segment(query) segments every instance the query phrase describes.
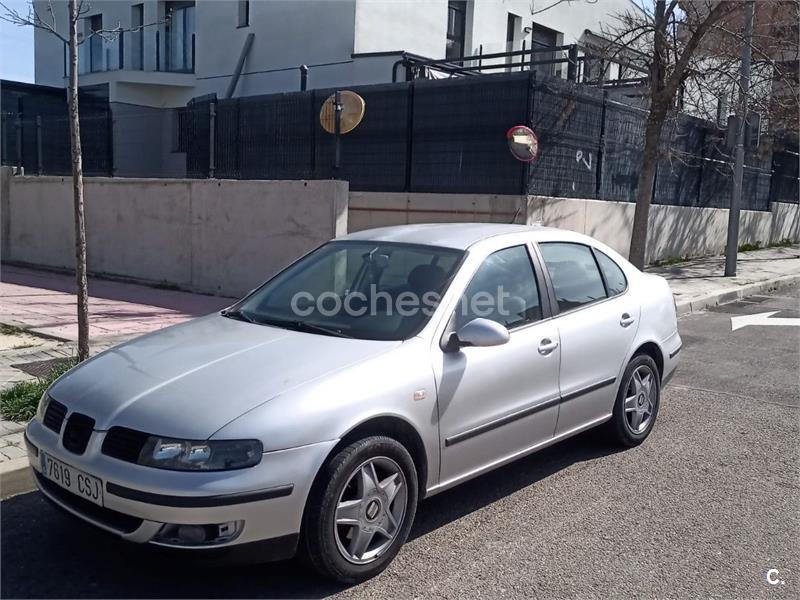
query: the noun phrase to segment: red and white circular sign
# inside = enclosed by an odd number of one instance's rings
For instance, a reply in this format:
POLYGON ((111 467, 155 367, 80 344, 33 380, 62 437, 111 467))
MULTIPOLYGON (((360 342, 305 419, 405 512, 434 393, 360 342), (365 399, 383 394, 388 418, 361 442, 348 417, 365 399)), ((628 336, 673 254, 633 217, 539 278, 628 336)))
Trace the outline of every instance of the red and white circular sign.
POLYGON ((539 142, 537 137, 533 130, 526 126, 518 125, 508 129, 506 136, 509 148, 513 156, 518 160, 524 162, 530 162, 535 160, 539 154, 539 142))

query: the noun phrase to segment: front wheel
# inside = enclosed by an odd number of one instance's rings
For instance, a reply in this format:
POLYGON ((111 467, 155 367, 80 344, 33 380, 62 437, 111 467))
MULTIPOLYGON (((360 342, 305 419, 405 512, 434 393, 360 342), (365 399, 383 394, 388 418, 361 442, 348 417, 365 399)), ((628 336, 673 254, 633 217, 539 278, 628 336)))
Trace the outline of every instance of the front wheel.
POLYGON ((614 441, 624 446, 631 447, 641 444, 651 432, 655 422, 660 402, 660 378, 658 369, 654 361, 649 355, 635 355, 628 365, 624 373, 615 404, 612 418, 608 425, 609 432, 614 441))
POLYGON ((325 465, 309 497, 303 534, 305 552, 312 565, 323 575, 348 584, 363 581, 380 573, 396 555, 408 536, 415 514, 418 495, 418 483, 413 460, 403 445, 391 438, 380 436, 373 436, 355 442, 342 449, 325 465))

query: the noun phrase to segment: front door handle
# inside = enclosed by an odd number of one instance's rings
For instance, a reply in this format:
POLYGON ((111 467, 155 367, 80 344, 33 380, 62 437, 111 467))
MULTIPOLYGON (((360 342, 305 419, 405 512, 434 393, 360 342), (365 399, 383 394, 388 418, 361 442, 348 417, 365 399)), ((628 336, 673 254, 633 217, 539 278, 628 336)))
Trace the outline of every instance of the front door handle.
POLYGON ((538 352, 542 355, 547 355, 553 352, 558 346, 558 342, 550 340, 549 338, 544 338, 546 339, 542 339, 538 348, 538 352))
POLYGON ((620 320, 620 325, 623 327, 627 327, 631 325, 631 324, 636 320, 627 313, 623 313, 620 320))

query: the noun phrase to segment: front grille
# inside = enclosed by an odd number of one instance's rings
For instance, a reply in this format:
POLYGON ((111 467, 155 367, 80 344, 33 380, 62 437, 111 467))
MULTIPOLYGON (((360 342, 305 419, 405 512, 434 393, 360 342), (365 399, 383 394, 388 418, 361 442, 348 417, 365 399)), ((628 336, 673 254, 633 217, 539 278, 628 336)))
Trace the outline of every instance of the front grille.
POLYGON ((73 413, 69 418, 65 427, 62 440, 64 448, 76 454, 80 455, 84 453, 95 425, 94 419, 80 413, 73 413))
POLYGON ((131 533, 135 531, 141 526, 143 519, 138 518, 115 511, 95 504, 68 491, 42 476, 38 471, 33 471, 41 488, 50 495, 66 506, 91 520, 123 533, 131 533))
POLYGON ((145 433, 123 427, 115 426, 108 431, 103 442, 102 449, 102 453, 108 456, 129 462, 136 463, 149 435, 145 433))
POLYGON ((60 433, 63 422, 67 412, 67 407, 51 398, 48 401, 43 420, 43 425, 56 432, 56 433, 60 433))

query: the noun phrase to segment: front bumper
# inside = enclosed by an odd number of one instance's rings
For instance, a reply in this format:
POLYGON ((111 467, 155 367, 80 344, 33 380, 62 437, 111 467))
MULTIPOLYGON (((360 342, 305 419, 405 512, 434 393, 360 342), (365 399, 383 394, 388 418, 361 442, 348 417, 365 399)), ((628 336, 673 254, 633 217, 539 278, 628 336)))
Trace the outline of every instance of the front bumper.
POLYGON ((141 466, 112 458, 100 452, 105 432, 93 432, 84 455, 73 454, 62 446, 59 436, 34 419, 26 429, 29 461, 41 492, 55 504, 81 519, 130 541, 206 552, 223 548, 245 547, 270 540, 274 541, 278 552, 267 550, 267 558, 285 558, 294 553, 306 499, 316 473, 337 440, 290 449, 264 453, 262 461, 252 468, 220 472, 176 472, 141 466), (103 481, 103 507, 96 505, 46 479, 41 473, 40 456, 41 451, 103 481), (166 524, 199 525, 230 522, 242 521, 242 528, 236 537, 227 542, 211 545, 176 545, 156 538, 166 524))

